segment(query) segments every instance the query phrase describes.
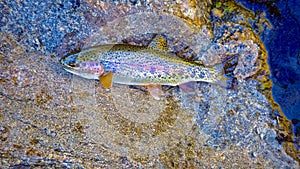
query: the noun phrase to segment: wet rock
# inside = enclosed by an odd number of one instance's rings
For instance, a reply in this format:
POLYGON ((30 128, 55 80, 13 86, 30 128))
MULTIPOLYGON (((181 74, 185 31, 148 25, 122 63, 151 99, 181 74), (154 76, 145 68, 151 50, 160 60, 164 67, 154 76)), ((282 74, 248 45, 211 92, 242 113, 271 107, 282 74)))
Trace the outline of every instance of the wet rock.
MULTIPOLYGON (((4 167, 12 167, 103 168, 198 168, 204 166, 208 168, 278 168, 298 165, 286 154, 279 143, 275 130, 278 127, 274 117, 270 117, 272 109, 265 95, 259 92, 256 87, 260 85, 257 79, 252 78, 261 65, 258 64, 259 50, 258 40, 253 39, 250 28, 246 29, 240 21, 246 22, 246 15, 226 14, 235 11, 236 7, 228 5, 216 10, 224 10, 224 16, 213 14, 219 17, 212 28, 209 17, 212 4, 208 2, 186 2, 128 1, 124 3, 120 1, 83 1, 71 0, 64 3, 54 1, 50 3, 25 1, 16 3, 0 1, 0 7, 3 11, 5 26, 1 27, 0 84, 0 122, 1 154, 6 158, 0 159, 4 167), (176 88, 164 87, 165 96, 159 101, 154 100, 147 92, 124 85, 114 85, 112 89, 104 89, 97 81, 84 79, 70 74, 63 69, 57 60, 64 54, 87 47, 110 43, 125 43, 143 46, 150 42, 152 34, 165 34, 168 40, 168 50, 188 59, 192 58, 201 62, 206 66, 214 66, 225 61, 227 65, 227 75, 235 77, 238 90, 229 90, 217 84, 197 83, 196 91, 187 93, 176 88), (222 22, 223 16, 229 24, 222 22), (233 18, 231 23, 230 16, 239 15, 233 18)), ((282 144, 286 141, 294 141, 283 135, 282 144)))

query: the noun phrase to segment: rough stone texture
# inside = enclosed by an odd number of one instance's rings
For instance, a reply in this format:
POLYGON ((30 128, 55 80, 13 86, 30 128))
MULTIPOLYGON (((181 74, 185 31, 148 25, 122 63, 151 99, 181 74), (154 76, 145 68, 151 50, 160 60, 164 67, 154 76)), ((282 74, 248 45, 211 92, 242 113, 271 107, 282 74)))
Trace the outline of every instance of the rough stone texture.
MULTIPOLYGON (((260 168, 297 168, 297 162, 286 154, 282 146, 276 139, 277 121, 272 118, 272 109, 269 102, 264 95, 257 91, 258 81, 250 78, 260 67, 257 61, 259 46, 250 38, 245 40, 227 38, 222 25, 212 31, 207 20, 210 7, 208 1, 198 4, 194 1, 185 2, 152 2, 140 1, 112 2, 71 0, 66 2, 55 1, 47 3, 36 1, 0 2, 0 6, 2 18, 1 22, 0 79, 0 142, 1 164, 4 168, 15 167, 99 168, 260 168), (105 90, 97 81, 87 80, 70 74, 64 71, 58 61, 61 55, 86 47, 108 43, 129 43, 137 45, 146 45, 151 39, 151 34, 164 33, 168 39, 168 49, 182 57, 186 57, 190 54, 204 64, 215 66, 233 55, 239 59, 229 72, 236 77, 236 90, 229 90, 217 84, 198 83, 196 92, 187 93, 177 88, 171 88, 165 91, 165 96, 159 101, 155 100, 146 92, 126 86, 114 84, 113 89, 105 90)), ((236 36, 242 36, 241 30, 236 36)))

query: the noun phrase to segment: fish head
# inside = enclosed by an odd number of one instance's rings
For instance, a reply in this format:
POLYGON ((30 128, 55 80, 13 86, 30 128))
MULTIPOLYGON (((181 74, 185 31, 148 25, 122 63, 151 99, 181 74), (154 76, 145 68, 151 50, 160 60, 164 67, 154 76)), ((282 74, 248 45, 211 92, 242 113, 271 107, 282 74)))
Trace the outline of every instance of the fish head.
POLYGON ((80 61, 77 59, 78 55, 74 54, 73 55, 69 55, 65 56, 60 59, 60 62, 64 67, 69 68, 75 68, 79 66, 80 61))
POLYGON ((100 76, 104 74, 104 66, 100 63, 96 61, 88 60, 83 60, 81 59, 79 54, 71 54, 73 55, 68 55, 60 59, 60 62, 63 66, 65 70, 73 74, 75 74, 82 77, 90 79, 98 79, 99 77, 100 76))

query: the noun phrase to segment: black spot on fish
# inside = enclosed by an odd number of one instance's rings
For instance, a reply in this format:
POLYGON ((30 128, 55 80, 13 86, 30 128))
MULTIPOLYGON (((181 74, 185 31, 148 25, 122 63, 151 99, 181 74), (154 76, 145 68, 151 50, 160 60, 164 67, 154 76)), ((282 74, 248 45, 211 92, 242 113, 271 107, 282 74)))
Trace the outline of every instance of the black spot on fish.
POLYGON ((202 72, 201 71, 199 76, 201 79, 205 77, 205 74, 202 72))
POLYGON ((191 75, 189 75, 193 78, 194 78, 196 74, 195 70, 192 70, 191 75))

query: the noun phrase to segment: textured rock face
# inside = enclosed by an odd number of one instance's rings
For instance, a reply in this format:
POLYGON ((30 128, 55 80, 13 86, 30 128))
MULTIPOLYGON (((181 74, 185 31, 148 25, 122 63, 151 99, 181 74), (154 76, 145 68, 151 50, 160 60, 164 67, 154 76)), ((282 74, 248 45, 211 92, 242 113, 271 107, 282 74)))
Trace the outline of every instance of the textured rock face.
POLYGON ((3 18, 1 22, 0 83, 0 122, 1 166, 7 167, 30 166, 75 168, 84 167, 136 168, 140 167, 191 168, 217 167, 228 168, 270 168, 297 167, 296 161, 288 155, 276 140, 278 127, 270 102, 258 89, 269 70, 260 70, 265 65, 261 60, 263 47, 253 32, 245 24, 245 18, 251 17, 242 12, 229 15, 239 6, 221 6, 207 2, 164 2, 132 1, 120 2, 82 1, 75 0, 63 3, 57 1, 49 3, 37 2, 20 2, 16 3, 0 2, 3 18), (88 80, 72 75, 64 71, 58 61, 60 56, 86 47, 110 43, 128 43, 136 45, 148 45, 153 35, 158 33, 166 34, 168 41, 168 49, 179 56, 200 61, 207 66, 216 66, 225 62, 227 75, 234 77, 233 90, 217 85, 205 83, 197 83, 195 92, 187 93, 177 88, 164 87, 165 96, 159 101, 153 99, 147 92, 124 85, 115 85, 109 90, 102 88, 98 81, 88 80), (210 11, 213 7, 213 12, 210 20, 210 11))

